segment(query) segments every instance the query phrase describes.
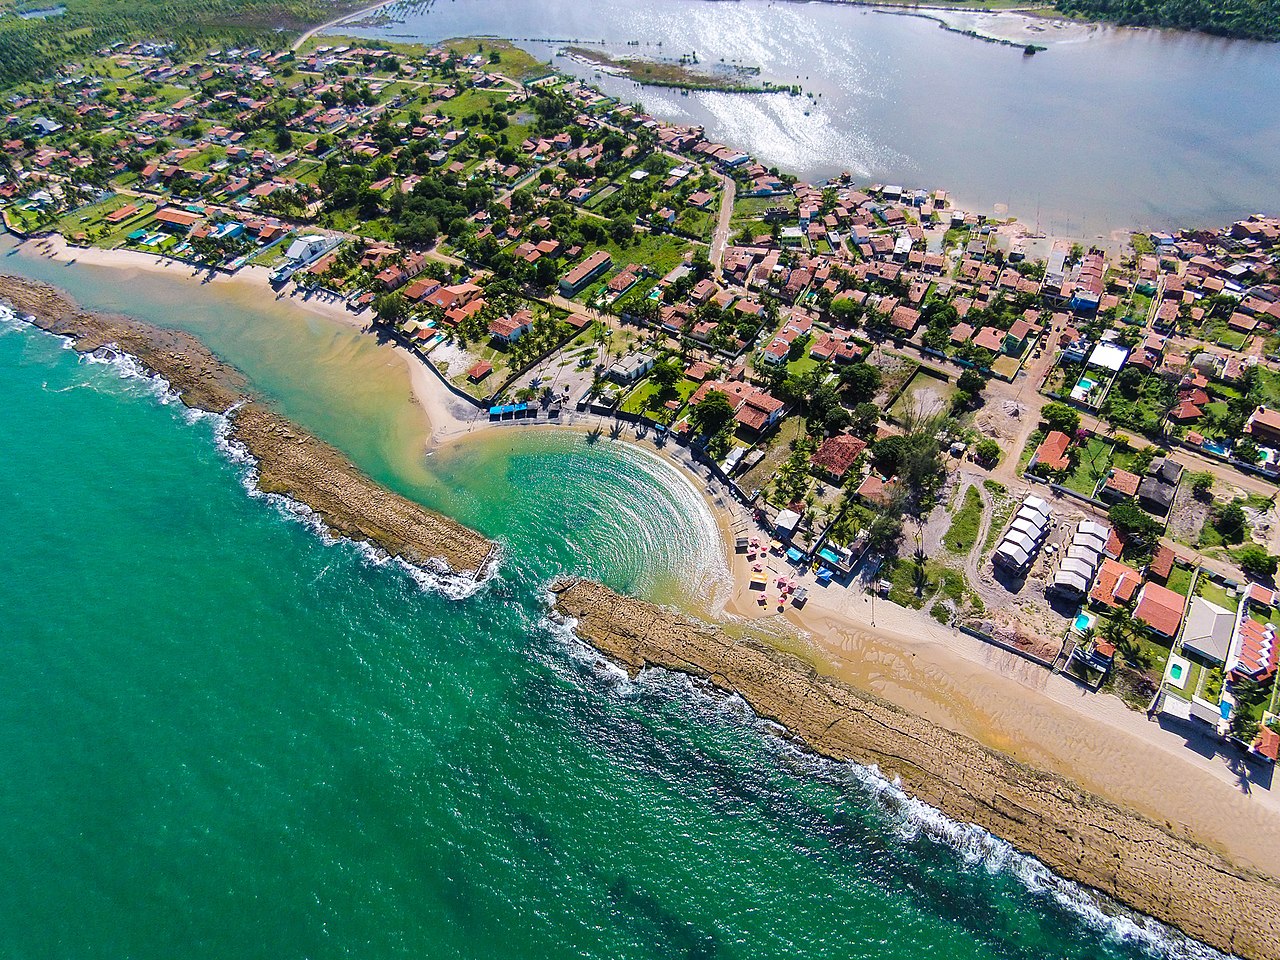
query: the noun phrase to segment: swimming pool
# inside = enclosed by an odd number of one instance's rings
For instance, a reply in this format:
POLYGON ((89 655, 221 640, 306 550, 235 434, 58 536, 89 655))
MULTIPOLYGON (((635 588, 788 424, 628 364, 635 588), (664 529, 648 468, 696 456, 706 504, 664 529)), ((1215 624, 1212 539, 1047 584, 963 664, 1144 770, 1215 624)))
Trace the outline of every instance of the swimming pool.
POLYGON ((1169 686, 1179 689, 1185 688, 1192 672, 1192 664, 1185 658, 1172 653, 1169 658, 1165 676, 1165 680, 1169 686))
POLYGON ((1080 611, 1074 621, 1073 628, 1076 632, 1083 634, 1092 628, 1097 619, 1094 616, 1084 611, 1080 611))
POLYGON ((819 556, 828 562, 837 565, 842 562, 842 558, 828 548, 824 547, 819 552, 819 556))

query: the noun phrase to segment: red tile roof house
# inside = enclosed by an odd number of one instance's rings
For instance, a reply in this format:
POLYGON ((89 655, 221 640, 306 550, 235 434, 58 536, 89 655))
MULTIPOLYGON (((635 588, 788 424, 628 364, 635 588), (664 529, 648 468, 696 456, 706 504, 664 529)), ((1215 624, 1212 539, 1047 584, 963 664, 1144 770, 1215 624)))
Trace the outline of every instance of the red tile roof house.
POLYGON ((1090 599, 1110 608, 1117 608, 1127 604, 1133 597, 1141 581, 1139 573, 1130 567, 1107 556, 1103 561, 1096 578, 1095 584, 1090 594, 1090 599))
POLYGON ((688 368, 685 373, 685 377, 699 384, 705 380, 711 373, 713 369, 712 365, 704 361, 697 361, 688 368))
POLYGON ((1170 639, 1176 636, 1182 620, 1185 599, 1181 594, 1152 582, 1146 582, 1138 593, 1134 617, 1148 626, 1152 631, 1170 639))
POLYGON ((826 439, 811 458, 811 464, 818 473, 827 477, 833 482, 838 483, 842 481, 845 475, 867 447, 867 443, 856 436, 845 434, 840 434, 826 439))
POLYGON ((560 291, 563 296, 572 297, 593 280, 609 269, 612 264, 611 257, 607 251, 601 250, 594 253, 570 270, 559 282, 560 291))
POLYGON ((1098 497, 1104 501, 1113 502, 1120 499, 1136 497, 1140 483, 1141 478, 1131 472, 1116 468, 1112 468, 1098 493, 1098 497))
POLYGON ((891 326, 908 334, 914 331, 920 320, 921 315, 919 310, 905 306, 896 306, 892 312, 891 317, 891 326))
POLYGON ((973 339, 975 345, 999 354, 1003 351, 1005 340, 1004 334, 1000 331, 993 327, 983 327, 973 339))
POLYGON ((735 414, 735 420, 748 430, 757 433, 763 433, 781 417, 785 410, 785 403, 765 392, 753 388, 735 414))
POLYGON ((510 316, 497 318, 489 323, 489 333, 495 339, 511 344, 518 340, 522 335, 531 331, 533 323, 533 314, 527 310, 522 310, 510 316))
POLYGON ((1273 761, 1280 759, 1280 734, 1266 726, 1261 726, 1256 737, 1251 745, 1255 752, 1273 761))
POLYGON ((1166 581, 1171 574, 1175 559, 1175 555, 1172 549, 1165 545, 1160 545, 1146 568, 1148 578, 1166 581))
POLYGON ((108 223, 115 224, 119 223, 135 214, 139 211, 139 207, 135 204, 129 203, 108 214, 105 219, 108 223))
POLYGON ((1029 464, 1028 469, 1041 465, 1051 471, 1066 470, 1070 463, 1067 453, 1071 441, 1067 434, 1056 430, 1050 432, 1037 448, 1029 464))
POLYGON ((782 337, 776 337, 762 350, 762 358, 764 362, 776 366, 785 363, 790 353, 791 343, 782 337))
POLYGON ((1235 680, 1245 676, 1263 683, 1276 673, 1278 646, 1273 628, 1247 616, 1239 620, 1227 660, 1227 676, 1235 680))
POLYGON ((467 372, 467 379, 473 383, 478 383, 491 374, 493 369, 492 364, 488 361, 479 361, 470 368, 467 372))
POLYGON ((156 211, 154 219, 161 228, 178 233, 186 233, 194 225, 202 219, 200 214, 169 208, 156 211))
POLYGON ((1245 431, 1261 446, 1280 447, 1280 411, 1270 409, 1264 405, 1258 407, 1246 422, 1245 431))
POLYGON ((1179 422, 1188 422, 1196 420, 1202 417, 1204 412, 1202 408, 1188 399, 1184 399, 1175 407, 1170 411, 1169 415, 1170 419, 1179 422))
POLYGON ((784 402, 749 384, 739 381, 716 380, 703 382, 690 398, 688 404, 694 406, 713 390, 724 393, 735 407, 735 421, 752 432, 762 433, 774 424, 785 412, 786 406, 784 402))
POLYGON ((887 481, 872 472, 863 480, 855 491, 855 495, 871 505, 879 507, 887 506, 892 500, 894 482, 891 480, 887 481))

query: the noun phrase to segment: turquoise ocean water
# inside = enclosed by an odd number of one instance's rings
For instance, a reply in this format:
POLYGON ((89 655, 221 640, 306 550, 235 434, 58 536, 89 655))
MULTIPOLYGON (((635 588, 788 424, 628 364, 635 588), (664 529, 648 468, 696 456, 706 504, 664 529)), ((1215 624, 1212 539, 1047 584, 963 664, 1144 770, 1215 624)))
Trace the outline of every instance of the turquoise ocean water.
MULTIPOLYGON (((346 449, 373 473, 503 540, 501 574, 470 599, 452 601, 349 544, 328 542, 279 501, 249 494, 245 467, 223 448, 218 417, 193 416, 151 382, 78 357, 58 340, 8 319, 0 327, 0 494, 7 537, 0 569, 0 785, 0 953, 7 957, 831 957, 1080 958, 1211 955, 1130 917, 1105 918, 1091 900, 983 833, 946 822, 861 769, 811 760, 774 738, 733 699, 703 694, 682 678, 657 673, 629 683, 544 619, 543 585, 561 570, 592 573, 619 588, 654 593, 717 565, 709 518, 664 465, 627 448, 566 435, 511 433, 405 468, 393 414, 356 389, 328 397, 340 409, 316 416, 315 379, 272 362, 258 344, 256 378, 294 415, 346 449)), ((163 285, 115 287, 91 272, 63 273, 61 280, 94 307, 131 295, 140 314, 168 312, 163 285)), ((185 296, 184 326, 241 323, 213 300, 185 296)), ((340 357, 352 332, 312 329, 340 357)), ((34 274, 65 268, 26 262, 34 274)))

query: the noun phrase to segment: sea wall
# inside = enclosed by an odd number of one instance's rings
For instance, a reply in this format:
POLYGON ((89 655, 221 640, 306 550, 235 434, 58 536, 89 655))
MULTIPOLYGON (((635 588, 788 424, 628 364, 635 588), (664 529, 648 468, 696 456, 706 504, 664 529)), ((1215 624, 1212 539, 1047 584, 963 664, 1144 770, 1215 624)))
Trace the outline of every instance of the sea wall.
POLYGON ((584 580, 565 580, 552 587, 558 614, 576 620, 576 633, 633 674, 650 665, 683 672, 743 697, 759 716, 777 722, 806 747, 823 756, 877 766, 886 776, 898 778, 909 793, 958 820, 977 824, 1040 860, 1060 875, 1097 890, 1217 948, 1256 960, 1280 958, 1280 883, 1243 868, 1189 838, 1090 793, 1068 779, 1019 763, 970 739, 934 725, 870 694, 821 674, 801 658, 756 641, 729 637, 723 630, 584 580))
POLYGON ((188 407, 229 415, 231 439, 243 445, 257 462, 258 485, 264 492, 285 495, 309 507, 335 535, 372 544, 418 567, 438 568, 442 563, 455 573, 480 577, 486 574, 494 558, 494 545, 480 534, 385 489, 359 471, 342 453, 311 435, 253 398, 244 377, 187 333, 159 328, 129 318, 86 311, 52 286, 24 278, 0 275, 0 298, 46 331, 69 338, 76 350, 89 353, 106 346, 136 358, 147 369, 164 378, 188 407))

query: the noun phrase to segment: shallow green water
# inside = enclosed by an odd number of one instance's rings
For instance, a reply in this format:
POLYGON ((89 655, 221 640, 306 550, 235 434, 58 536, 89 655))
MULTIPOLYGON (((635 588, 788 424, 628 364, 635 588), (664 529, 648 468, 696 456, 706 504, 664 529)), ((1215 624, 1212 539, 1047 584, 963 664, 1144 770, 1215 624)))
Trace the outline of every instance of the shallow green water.
MULTIPOLYGON (((504 540, 502 575, 467 601, 446 600, 346 543, 327 543, 277 502, 247 494, 243 469, 218 448, 216 418, 194 418, 146 382, 80 359, 54 339, 9 321, 0 331, 0 488, 8 537, 0 577, 4 649, 0 689, 0 952, 9 957, 1026 957, 1133 957, 1155 949, 1118 936, 1133 923, 1102 923, 1063 903, 1073 891, 982 833, 949 825, 856 768, 813 762, 773 739, 733 700, 705 695, 662 673, 628 683, 543 619, 542 587, 553 573, 574 569, 641 592, 716 563, 693 490, 671 483, 665 467, 628 449, 550 434, 506 433, 399 476, 397 430, 331 411, 329 438, 365 437, 347 449, 370 467, 504 540)), ((304 408, 307 379, 265 362, 259 372, 285 407, 304 408)), ((184 310, 212 325, 211 305, 188 300, 184 310)), ((139 292, 138 314, 163 311, 139 292)))

